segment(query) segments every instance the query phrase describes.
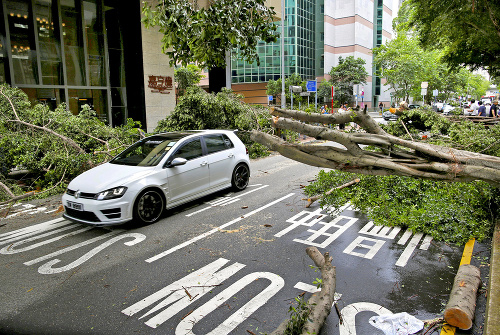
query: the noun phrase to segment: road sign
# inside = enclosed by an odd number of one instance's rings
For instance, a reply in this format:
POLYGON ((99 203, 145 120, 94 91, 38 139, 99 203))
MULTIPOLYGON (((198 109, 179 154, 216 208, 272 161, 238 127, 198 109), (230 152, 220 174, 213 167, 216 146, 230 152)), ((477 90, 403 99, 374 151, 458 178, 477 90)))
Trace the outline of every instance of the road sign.
POLYGON ((302 92, 301 91, 300 96, 310 96, 310 92, 309 91, 307 92, 302 92))
POLYGON ((317 90, 317 83, 314 79, 314 81, 307 81, 306 87, 308 92, 316 92, 317 90))
POLYGON ((433 90, 433 95, 434 97, 438 96, 439 92, 437 89, 435 90, 433 90))
POLYGON ((427 95, 427 88, 422 88, 421 91, 421 95, 423 96, 427 95))
POLYGON ((268 95, 268 101, 273 101, 273 95, 268 95))
POLYGON ((424 89, 428 88, 428 82, 422 82, 421 84, 421 88, 424 89))

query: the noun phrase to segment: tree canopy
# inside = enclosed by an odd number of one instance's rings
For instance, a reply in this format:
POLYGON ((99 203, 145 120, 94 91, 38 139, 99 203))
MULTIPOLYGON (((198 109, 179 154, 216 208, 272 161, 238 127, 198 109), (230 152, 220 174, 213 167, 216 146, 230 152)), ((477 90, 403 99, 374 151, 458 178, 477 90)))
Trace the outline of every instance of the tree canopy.
POLYGON ((367 63, 361 58, 355 58, 351 56, 344 58, 340 56, 338 65, 331 68, 329 74, 331 77, 330 81, 336 88, 336 96, 341 103, 351 102, 353 94, 352 87, 357 84, 366 84, 366 80, 368 73, 364 66, 367 63))
POLYGON ((197 1, 185 0, 158 0, 156 6, 145 4, 143 8, 143 21, 147 28, 157 26, 164 35, 162 39, 163 47, 163 52, 171 58, 171 66, 178 64, 186 65, 194 61, 202 68, 224 67, 226 63, 226 51, 236 48, 240 50, 240 55, 248 62, 258 61, 258 55, 256 49, 257 43, 261 40, 265 42, 276 42, 276 27, 273 23, 274 9, 265 7, 265 0, 226 0, 210 1, 208 8, 201 8, 197 6, 197 1))
POLYGON ((438 48, 444 50, 444 60, 453 67, 460 66, 467 66, 473 69, 483 68, 489 71, 491 76, 496 77, 500 76, 500 7, 497 0, 452 0, 448 1, 436 0, 406 0, 403 5, 411 8, 406 10, 409 18, 409 22, 416 30, 423 45, 428 48, 438 48))

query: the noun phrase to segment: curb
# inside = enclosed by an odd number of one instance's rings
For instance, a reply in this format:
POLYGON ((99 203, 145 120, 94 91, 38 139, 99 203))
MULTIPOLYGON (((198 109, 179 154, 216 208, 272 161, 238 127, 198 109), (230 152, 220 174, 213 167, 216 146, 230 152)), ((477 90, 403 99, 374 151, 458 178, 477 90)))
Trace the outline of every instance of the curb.
POLYGON ((493 234, 491 255, 490 264, 490 275, 488 289, 488 296, 487 300, 483 335, 498 335, 500 330, 500 294, 496 294, 500 291, 500 222, 497 222, 493 234))

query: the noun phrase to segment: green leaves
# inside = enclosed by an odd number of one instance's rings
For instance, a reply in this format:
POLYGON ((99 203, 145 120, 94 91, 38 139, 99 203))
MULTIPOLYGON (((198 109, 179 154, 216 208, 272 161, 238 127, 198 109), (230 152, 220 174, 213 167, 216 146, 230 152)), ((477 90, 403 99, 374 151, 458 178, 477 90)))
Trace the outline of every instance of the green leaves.
MULTIPOLYGON (((127 125, 121 127, 111 128, 99 120, 89 106, 85 105, 79 115, 73 115, 64 104, 60 105, 54 110, 50 110, 46 105, 38 104, 32 106, 27 97, 21 90, 4 85, 0 85, 0 90, 5 95, 0 95, 0 167, 0 180, 13 189, 17 195, 38 188, 44 190, 62 181, 61 188, 71 179, 89 168, 89 165, 97 165, 109 159, 130 144, 139 139, 137 128, 139 124, 129 119, 127 125), (29 177, 21 188, 16 186, 17 182, 8 175, 13 169, 29 171, 29 177)), ((0 201, 6 200, 6 193, 0 192, 0 201)))
POLYGON ((234 48, 239 48, 244 59, 250 62, 258 60, 256 49, 257 41, 262 40, 268 42, 276 40, 276 27, 273 23, 274 9, 265 7, 265 0, 220 0, 211 2, 208 8, 197 8, 194 2, 187 0, 164 0, 159 2, 155 7, 145 4, 143 8, 143 21, 147 27, 158 26, 164 35, 162 51, 171 58, 171 65, 179 64, 186 65, 194 61, 201 67, 225 67, 225 51, 234 48))

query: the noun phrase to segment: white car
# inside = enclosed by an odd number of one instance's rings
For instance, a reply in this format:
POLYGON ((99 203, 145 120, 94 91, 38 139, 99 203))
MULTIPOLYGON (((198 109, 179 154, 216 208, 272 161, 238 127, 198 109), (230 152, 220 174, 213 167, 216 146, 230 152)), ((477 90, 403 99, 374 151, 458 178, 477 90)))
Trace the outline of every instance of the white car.
POLYGON ((449 104, 445 104, 442 109, 443 113, 443 115, 449 115, 451 111, 452 111, 456 108, 454 107, 449 104))
POLYGON ((248 185, 250 174, 248 150, 233 131, 221 130, 204 130, 202 131, 183 131, 157 134, 138 141, 108 162, 84 172, 71 181, 62 199, 65 209, 64 217, 71 221, 99 226, 120 224, 132 220, 144 223, 154 223, 161 218, 165 210, 226 188, 232 187, 237 191, 245 189, 248 185))

